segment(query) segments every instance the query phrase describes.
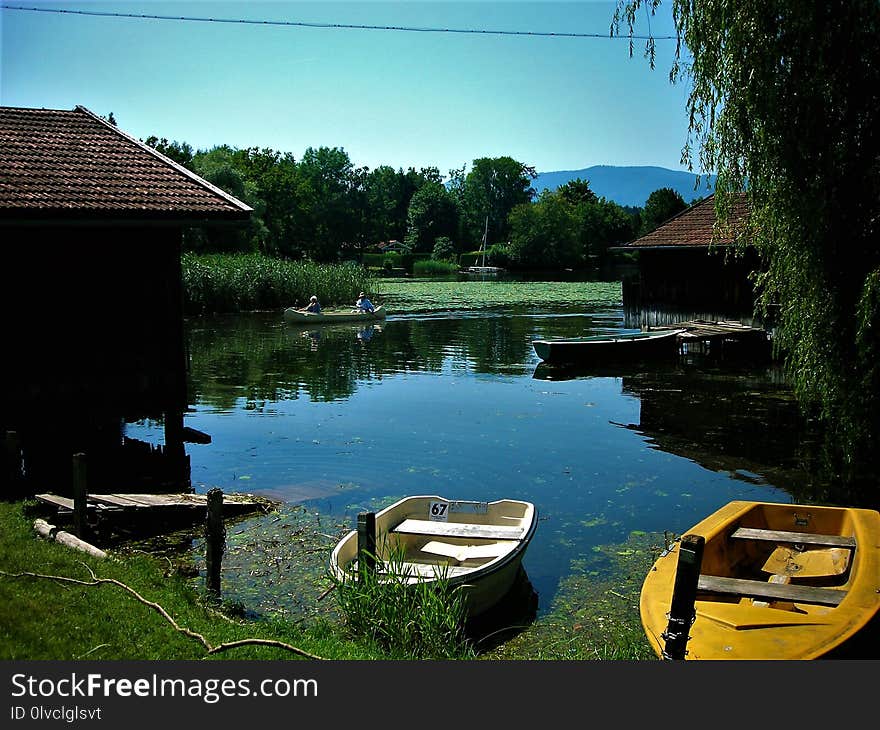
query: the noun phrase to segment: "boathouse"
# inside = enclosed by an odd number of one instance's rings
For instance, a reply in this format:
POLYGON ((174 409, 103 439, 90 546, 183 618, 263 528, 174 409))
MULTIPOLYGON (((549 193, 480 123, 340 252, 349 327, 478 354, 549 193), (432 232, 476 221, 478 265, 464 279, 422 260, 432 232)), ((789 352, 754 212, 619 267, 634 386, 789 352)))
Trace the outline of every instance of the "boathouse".
POLYGON ((754 290, 749 276, 759 265, 755 249, 746 248, 745 253, 734 256, 734 244, 745 232, 749 209, 745 193, 736 197, 724 225, 720 226, 715 209, 714 193, 692 205, 651 232, 614 250, 622 252, 638 252, 638 273, 623 282, 624 308, 628 326, 654 325, 685 320, 737 320, 750 325, 754 323, 754 290))
POLYGON ((188 406, 180 255, 183 230, 195 227, 242 225, 249 220, 251 208, 82 106, 70 110, 0 107, 0 233, 4 242, 4 285, 0 288, 5 340, 0 398, 0 424, 4 440, 2 478, 37 491, 65 492, 73 453, 88 453, 89 483, 135 490, 152 475, 164 474, 171 489, 189 486, 188 460, 183 449, 185 434, 182 415, 188 406), (165 422, 165 448, 127 442, 123 436, 125 421, 148 418, 165 422))

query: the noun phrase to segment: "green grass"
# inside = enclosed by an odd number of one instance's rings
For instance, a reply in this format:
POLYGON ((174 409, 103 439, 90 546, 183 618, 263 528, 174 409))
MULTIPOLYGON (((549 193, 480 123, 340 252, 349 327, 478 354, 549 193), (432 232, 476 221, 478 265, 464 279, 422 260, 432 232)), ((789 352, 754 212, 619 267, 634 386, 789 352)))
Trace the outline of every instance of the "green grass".
POLYGON ((0 502, 0 660, 113 660, 126 659, 153 660, 213 658, 222 659, 298 659, 302 656, 277 647, 248 645, 210 655, 200 642, 181 633, 156 611, 116 584, 85 585, 17 574, 28 573, 91 581, 90 568, 99 579, 114 579, 132 588, 146 600, 160 605, 180 627, 201 634, 211 646, 254 638, 279 641, 299 648, 314 656, 331 659, 380 659, 386 657, 377 648, 344 636, 340 628, 329 622, 319 622, 302 631, 291 622, 244 620, 214 603, 173 570, 171 564, 146 555, 111 555, 105 561, 36 536, 28 503, 0 502))
POLYGON ((449 262, 430 259, 426 260, 415 261, 413 265, 413 275, 416 277, 445 276, 457 273, 458 267, 454 264, 449 262))
POLYGON ((279 647, 247 645, 212 654, 197 640, 180 632, 156 611, 116 584, 86 585, 18 574, 31 573, 89 582, 93 577, 117 580, 163 608, 179 627, 202 635, 211 646, 254 638, 282 642, 325 659, 624 660, 656 659, 642 631, 638 615, 638 592, 651 558, 653 536, 632 535, 629 544, 610 546, 573 567, 573 574, 563 582, 551 610, 521 633, 493 648, 475 643, 462 632, 462 597, 443 581, 406 586, 399 582, 379 584, 375 581, 335 583, 335 590, 324 600, 336 605, 304 622, 283 613, 250 619, 239 602, 217 604, 208 597, 200 581, 188 577, 170 561, 155 554, 110 552, 111 559, 101 560, 37 536, 32 527, 34 503, 0 501, 0 660, 39 660, 298 659, 302 656, 279 647), (608 576, 598 567, 609 559, 620 565, 608 576))
POLYGON ((415 262, 423 276, 412 278, 378 278, 377 273, 355 263, 319 264, 308 261, 286 261, 257 254, 221 254, 199 255, 187 253, 181 257, 184 297, 184 311, 187 315, 282 309, 291 306, 305 306, 311 294, 316 294, 324 307, 331 307, 352 304, 361 290, 371 292, 374 303, 387 303, 390 309, 414 312, 441 309, 489 308, 514 305, 542 307, 553 306, 618 306, 622 300, 621 284, 617 282, 515 281, 440 280, 440 276, 454 274, 455 266, 429 260, 415 262))

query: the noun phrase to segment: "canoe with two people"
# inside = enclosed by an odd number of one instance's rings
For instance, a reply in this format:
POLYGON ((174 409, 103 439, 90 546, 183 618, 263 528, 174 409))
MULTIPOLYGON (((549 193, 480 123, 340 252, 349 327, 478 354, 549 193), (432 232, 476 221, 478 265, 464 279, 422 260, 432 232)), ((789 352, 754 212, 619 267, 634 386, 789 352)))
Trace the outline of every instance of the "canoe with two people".
POLYGON ((371 321, 384 320, 386 316, 384 305, 374 305, 362 291, 355 305, 346 309, 322 309, 315 296, 309 307, 303 308, 290 307, 284 310, 284 320, 289 323, 296 324, 338 323, 356 321, 371 321))

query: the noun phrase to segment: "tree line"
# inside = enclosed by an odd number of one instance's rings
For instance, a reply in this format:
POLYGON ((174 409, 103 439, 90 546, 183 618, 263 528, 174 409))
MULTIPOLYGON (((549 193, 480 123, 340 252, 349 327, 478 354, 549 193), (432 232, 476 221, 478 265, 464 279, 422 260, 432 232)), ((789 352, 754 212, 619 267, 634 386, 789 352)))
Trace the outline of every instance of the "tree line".
POLYGON ((373 169, 355 166, 342 147, 307 148, 299 161, 292 154, 261 147, 238 149, 224 144, 196 152, 188 143, 150 136, 143 142, 250 206, 254 211, 247 227, 240 229, 194 229, 185 233, 184 250, 199 253, 253 252, 293 260, 306 259, 322 263, 358 259, 380 241, 403 240, 413 253, 428 254, 434 259, 456 261, 458 254, 479 249, 485 235, 489 259, 499 265, 525 269, 594 268, 602 264, 610 246, 624 243, 646 233, 687 206, 681 195, 668 187, 652 192, 643 208, 625 207, 594 194, 586 180, 574 180, 554 191, 544 190, 539 196, 531 186, 536 169, 510 157, 480 158, 443 176, 436 167, 397 169, 383 164, 373 169))

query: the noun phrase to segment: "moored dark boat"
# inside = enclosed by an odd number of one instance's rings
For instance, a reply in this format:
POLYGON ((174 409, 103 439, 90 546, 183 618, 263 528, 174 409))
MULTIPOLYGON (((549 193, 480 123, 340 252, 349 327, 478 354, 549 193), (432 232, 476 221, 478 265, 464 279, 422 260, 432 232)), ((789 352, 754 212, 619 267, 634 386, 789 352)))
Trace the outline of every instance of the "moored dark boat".
POLYGON ((680 329, 666 329, 643 332, 626 333, 617 335, 604 335, 576 338, 565 338, 533 340, 533 346, 537 355, 545 362, 558 363, 600 363, 634 361, 673 355, 678 351, 678 337, 686 330, 680 329))

